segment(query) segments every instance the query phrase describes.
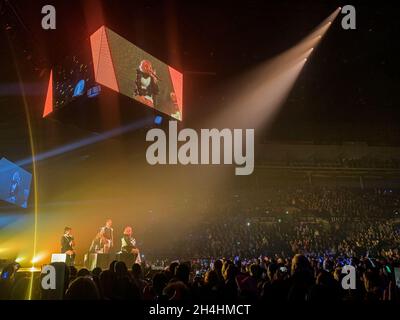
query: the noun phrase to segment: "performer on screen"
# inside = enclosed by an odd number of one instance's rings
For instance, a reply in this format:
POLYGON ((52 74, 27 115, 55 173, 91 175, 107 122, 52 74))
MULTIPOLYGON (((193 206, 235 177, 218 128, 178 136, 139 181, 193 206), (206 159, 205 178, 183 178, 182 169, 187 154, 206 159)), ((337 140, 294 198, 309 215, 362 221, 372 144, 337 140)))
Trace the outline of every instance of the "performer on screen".
POLYGON ((20 174, 17 170, 12 176, 12 177, 9 190, 9 196, 8 201, 13 202, 11 203, 16 203, 18 195, 21 182, 20 174))
POLYGON ((121 251, 125 253, 133 254, 136 258, 136 263, 141 263, 140 251, 139 250, 136 246, 136 241, 133 237, 133 234, 132 227, 128 226, 126 226, 124 230, 122 239, 121 240, 121 251))
POLYGON ((75 252, 74 247, 75 245, 74 238, 72 235, 72 228, 68 227, 64 227, 64 234, 61 238, 61 252, 66 254, 67 255, 66 264, 71 266, 74 265, 75 257, 75 252))
POLYGON ((158 83, 159 79, 149 60, 142 60, 139 67, 136 71, 136 76, 135 87, 134 98, 147 105, 153 108, 156 104, 156 96, 158 95, 159 91, 158 83))
POLYGON ((111 249, 113 246, 113 234, 112 221, 111 219, 107 219, 105 225, 100 229, 100 233, 102 234, 104 242, 103 249, 103 253, 109 253, 111 249))

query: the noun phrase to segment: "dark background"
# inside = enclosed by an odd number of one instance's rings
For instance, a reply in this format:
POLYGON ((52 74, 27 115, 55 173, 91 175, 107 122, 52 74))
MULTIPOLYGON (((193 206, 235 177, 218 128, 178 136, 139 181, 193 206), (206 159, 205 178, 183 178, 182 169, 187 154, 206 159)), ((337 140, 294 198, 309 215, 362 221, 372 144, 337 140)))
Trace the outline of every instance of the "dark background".
POLYGON ((219 100, 225 99, 218 89, 230 80, 291 47, 338 7, 347 4, 355 5, 357 12, 357 30, 342 30, 340 14, 306 65, 272 127, 263 133, 263 139, 281 141, 312 140, 318 143, 340 143, 344 141, 366 141, 371 144, 396 145, 400 144, 398 96, 399 80, 399 13, 393 2, 385 1, 376 2, 356 1, 349 3, 334 1, 157 1, 150 0, 121 1, 37 1, 1 1, 1 43, 0 126, 2 143, 16 145, 11 140, 22 141, 26 134, 25 112, 22 105, 16 65, 25 90, 32 115, 41 115, 49 68, 61 61, 66 54, 79 49, 82 42, 103 23, 148 52, 184 73, 184 112, 187 124, 191 125, 217 108, 219 100), (53 4, 57 10, 57 30, 41 30, 41 7, 46 4, 53 4), (203 102, 211 93, 215 95, 215 104, 203 102))

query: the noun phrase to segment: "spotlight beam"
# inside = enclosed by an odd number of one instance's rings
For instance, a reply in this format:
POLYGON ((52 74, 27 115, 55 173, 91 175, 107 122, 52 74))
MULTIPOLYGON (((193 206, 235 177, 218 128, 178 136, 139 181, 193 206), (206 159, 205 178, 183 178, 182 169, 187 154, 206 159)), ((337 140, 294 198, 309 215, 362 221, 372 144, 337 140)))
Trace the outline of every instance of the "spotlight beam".
MULTIPOLYGON (((149 118, 145 118, 130 124, 110 130, 95 136, 90 137, 59 147, 53 149, 36 155, 35 160, 36 162, 70 152, 74 150, 112 138, 129 132, 143 127, 147 125, 151 125, 153 122, 153 117, 149 118)), ((31 158, 26 158, 15 163, 19 166, 23 166, 28 165, 33 162, 31 158)))
POLYGON ((216 117, 210 121, 209 125, 216 127, 222 127, 241 128, 257 128, 267 122, 271 122, 278 110, 289 94, 306 62, 331 25, 333 21, 340 12, 340 8, 338 8, 296 45, 242 77, 240 82, 230 88, 232 93, 225 95, 228 96, 226 108, 216 117))

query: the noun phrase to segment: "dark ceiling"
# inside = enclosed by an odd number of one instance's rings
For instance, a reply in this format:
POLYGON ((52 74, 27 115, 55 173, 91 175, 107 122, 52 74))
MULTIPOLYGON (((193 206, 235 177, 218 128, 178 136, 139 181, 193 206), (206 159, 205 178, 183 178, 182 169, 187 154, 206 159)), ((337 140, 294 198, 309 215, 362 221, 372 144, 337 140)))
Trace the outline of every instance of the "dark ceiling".
MULTIPOLYGON (((27 133, 24 108, 18 80, 22 79, 27 96, 28 108, 33 115, 38 115, 41 111, 49 68, 58 62, 68 53, 79 48, 81 42, 103 23, 155 56, 185 73, 185 107, 187 116, 193 119, 204 117, 214 105, 202 105, 202 100, 210 91, 218 97, 218 86, 229 81, 233 77, 238 77, 249 69, 292 46, 343 3, 339 1, 217 1, 157 1, 153 0, 115 1, 88 0, 82 1, 41 1, 11 0, 1 2, 1 40, 3 44, 0 48, 1 61, 0 96, 0 139, 2 147, 17 153, 24 148, 27 133), (41 7, 46 4, 55 5, 57 12, 57 29, 51 31, 41 30, 41 7)), ((310 140, 333 143, 351 140, 368 141, 375 144, 400 144, 398 91, 400 87, 399 74, 400 69, 399 60, 400 52, 398 43, 400 24, 397 11, 390 2, 369 3, 365 1, 352 1, 357 11, 357 30, 345 30, 341 28, 340 15, 308 62, 289 97, 273 125, 265 134, 265 140, 310 140)), ((40 117, 34 121, 40 123, 40 117)))

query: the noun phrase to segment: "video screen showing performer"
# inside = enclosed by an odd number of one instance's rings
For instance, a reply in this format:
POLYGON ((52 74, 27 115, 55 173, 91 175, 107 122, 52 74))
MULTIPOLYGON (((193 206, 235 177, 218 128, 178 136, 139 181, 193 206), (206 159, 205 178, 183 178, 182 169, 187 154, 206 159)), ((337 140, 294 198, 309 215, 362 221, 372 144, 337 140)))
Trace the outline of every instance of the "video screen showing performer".
POLYGON ((153 108, 178 120, 182 120, 183 98, 183 74, 141 49, 111 30, 103 26, 90 36, 93 59, 94 73, 96 82, 131 98, 136 100, 149 107, 153 108))
POLYGON ((135 256, 136 263, 141 263, 140 251, 139 250, 136 245, 136 240, 133 236, 133 231, 131 226, 126 226, 123 232, 123 236, 121 239, 121 252, 131 254, 135 256))
POLYGON ((148 60, 142 60, 136 72, 136 77, 134 97, 140 102, 154 108, 156 97, 159 92, 158 82, 158 78, 155 71, 153 69, 151 62, 148 60))
POLYGON ((4 158, 0 159, 0 199, 24 208, 27 208, 30 191, 32 176, 30 173, 11 162, 4 158))
POLYGON ((76 257, 74 246, 75 248, 75 243, 74 238, 72 234, 72 228, 70 227, 65 227, 63 236, 61 238, 61 253, 65 253, 66 255, 66 264, 72 266, 74 265, 75 261, 75 255, 76 257))

